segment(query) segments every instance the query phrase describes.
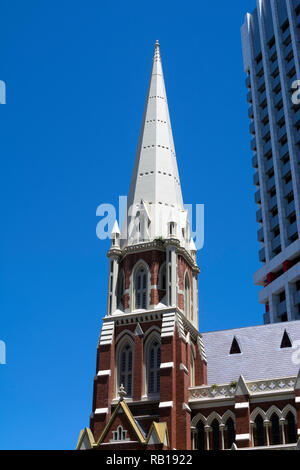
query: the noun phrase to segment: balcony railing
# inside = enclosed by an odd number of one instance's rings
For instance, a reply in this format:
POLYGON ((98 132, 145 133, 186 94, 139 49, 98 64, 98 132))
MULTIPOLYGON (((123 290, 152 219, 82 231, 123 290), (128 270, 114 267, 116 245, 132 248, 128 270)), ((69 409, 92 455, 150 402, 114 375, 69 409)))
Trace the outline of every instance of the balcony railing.
POLYGON ((256 221, 259 223, 261 223, 263 219, 262 218, 262 209, 259 209, 256 213, 256 221))
POLYGON ((286 207, 286 216, 288 217, 295 212, 295 202, 294 200, 290 202, 286 207))
POLYGON ((279 226, 279 220, 278 213, 276 216, 272 217, 270 224, 270 229, 272 230, 278 226, 279 226))
POLYGON ((257 170, 253 176, 253 182, 255 186, 258 186, 259 184, 259 174, 257 170))
POLYGON ((293 187, 292 180, 290 181, 286 184, 283 187, 283 193, 284 197, 285 197, 290 194, 293 190, 293 187))
POLYGON ((264 240, 264 233, 263 226, 262 228, 258 230, 257 234, 257 238, 259 242, 263 242, 264 240))
POLYGON ((255 203, 260 204, 261 202, 261 194, 259 189, 257 192, 256 190, 255 197, 255 203))
POLYGON ((258 168, 258 158, 256 153, 252 158, 252 167, 254 168, 258 168))
POLYGON ((288 238, 292 238, 297 232, 297 224, 295 221, 294 223, 288 226, 287 231, 288 238))
POLYGON ((272 250, 276 250, 281 244, 280 234, 272 240, 271 245, 272 246, 272 250))
POLYGON ((263 249, 259 250, 259 261, 263 263, 264 262, 266 261, 265 250, 265 248, 261 248, 263 249))
POLYGON ((273 158, 269 158, 271 159, 265 161, 265 170, 267 173, 270 172, 271 168, 272 169, 274 165, 273 164, 273 158))
POLYGON ((287 311, 286 300, 283 301, 277 305, 277 312, 278 316, 282 316, 283 314, 287 313, 287 311))

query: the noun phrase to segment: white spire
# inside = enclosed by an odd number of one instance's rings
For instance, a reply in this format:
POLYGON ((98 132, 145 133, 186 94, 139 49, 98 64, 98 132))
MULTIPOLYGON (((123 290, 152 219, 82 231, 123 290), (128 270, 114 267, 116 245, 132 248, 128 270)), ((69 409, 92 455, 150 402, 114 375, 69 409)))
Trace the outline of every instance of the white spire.
POLYGON ((163 74, 160 53, 160 44, 156 41, 151 75, 140 134, 135 160, 128 201, 129 205, 136 203, 140 203, 141 199, 153 204, 161 202, 161 203, 175 206, 183 209, 183 205, 174 146, 163 74))
MULTIPOLYGON (((158 236, 167 236, 167 223, 169 219, 170 211, 174 208, 180 229, 183 223, 179 222, 188 218, 183 216, 184 209, 173 139, 162 67, 159 42, 156 40, 152 69, 139 139, 128 198, 128 209, 132 207, 133 211, 130 215, 135 217, 136 211, 140 209, 141 202, 152 210, 147 224, 149 235, 148 239, 152 239, 158 236)), ((135 238, 134 242, 144 241, 141 239, 135 238)), ((136 225, 134 230, 136 234, 138 225, 136 225)))

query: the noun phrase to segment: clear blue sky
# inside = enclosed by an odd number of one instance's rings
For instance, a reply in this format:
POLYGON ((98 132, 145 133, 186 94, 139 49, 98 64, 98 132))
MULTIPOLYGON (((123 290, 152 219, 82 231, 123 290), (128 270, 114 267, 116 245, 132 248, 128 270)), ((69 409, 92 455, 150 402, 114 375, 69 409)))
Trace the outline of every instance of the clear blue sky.
POLYGON ((202 2, 196 1, 167 1, 155 2, 135 1, 59 0, 45 1, 1 0, 0 77, 7 85, 7 105, 0 105, 2 170, 1 175, 1 291, 0 338, 7 344, 7 365, 0 365, 0 449, 74 449, 80 429, 89 424, 96 356, 96 345, 106 304, 108 242, 96 239, 96 207, 103 202, 116 203, 128 190, 151 66, 154 42, 160 40, 166 85, 182 187, 185 203, 205 203, 205 246, 197 256, 201 271, 199 278, 200 330, 207 331, 262 323, 263 307, 259 305, 252 275, 259 267, 252 174, 249 127, 240 37, 240 29, 245 13, 255 8, 255 0, 202 2))

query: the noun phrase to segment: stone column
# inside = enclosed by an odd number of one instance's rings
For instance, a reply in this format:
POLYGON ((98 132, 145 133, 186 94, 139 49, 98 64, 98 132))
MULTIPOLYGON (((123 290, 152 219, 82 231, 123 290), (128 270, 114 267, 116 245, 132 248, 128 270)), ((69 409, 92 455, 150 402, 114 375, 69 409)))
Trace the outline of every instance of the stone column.
POLYGON ((196 450, 197 446, 197 444, 196 446, 197 436, 198 432, 196 427, 192 426, 191 428, 192 440, 192 450, 196 450))
POLYGON ((212 428, 210 426, 206 425, 205 424, 204 430, 205 428, 206 440, 206 450, 210 450, 210 433, 212 428))
POLYGON ((286 421, 285 418, 280 418, 281 429, 282 435, 282 444, 284 445, 286 444, 285 433, 285 425, 286 421))
POLYGON ((221 450, 224 450, 225 448, 224 432, 225 428, 225 424, 220 424, 219 428, 221 433, 221 450))
POLYGON ((269 430, 270 424, 271 424, 269 420, 264 420, 264 424, 266 437, 266 445, 269 446, 270 446, 270 441, 269 430))

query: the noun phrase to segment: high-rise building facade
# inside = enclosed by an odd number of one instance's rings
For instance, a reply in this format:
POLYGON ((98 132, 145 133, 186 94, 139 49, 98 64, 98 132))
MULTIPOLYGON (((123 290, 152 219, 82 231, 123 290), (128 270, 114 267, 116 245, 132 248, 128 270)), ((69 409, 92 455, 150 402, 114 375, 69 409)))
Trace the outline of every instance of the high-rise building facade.
POLYGON ((255 200, 257 206, 256 219, 259 224, 258 239, 261 245, 259 255, 262 266, 254 275, 254 283, 264 287, 259 293, 260 303, 265 304, 264 323, 282 322, 300 319, 300 139, 300 105, 295 103, 292 98, 295 91, 293 87, 295 80, 300 79, 300 0, 257 0, 257 7, 252 14, 247 14, 241 30, 245 73, 247 73, 246 84, 248 91, 247 97, 249 104, 250 132, 252 136, 251 147, 254 153, 251 163, 255 170, 253 181, 256 187, 255 200))

